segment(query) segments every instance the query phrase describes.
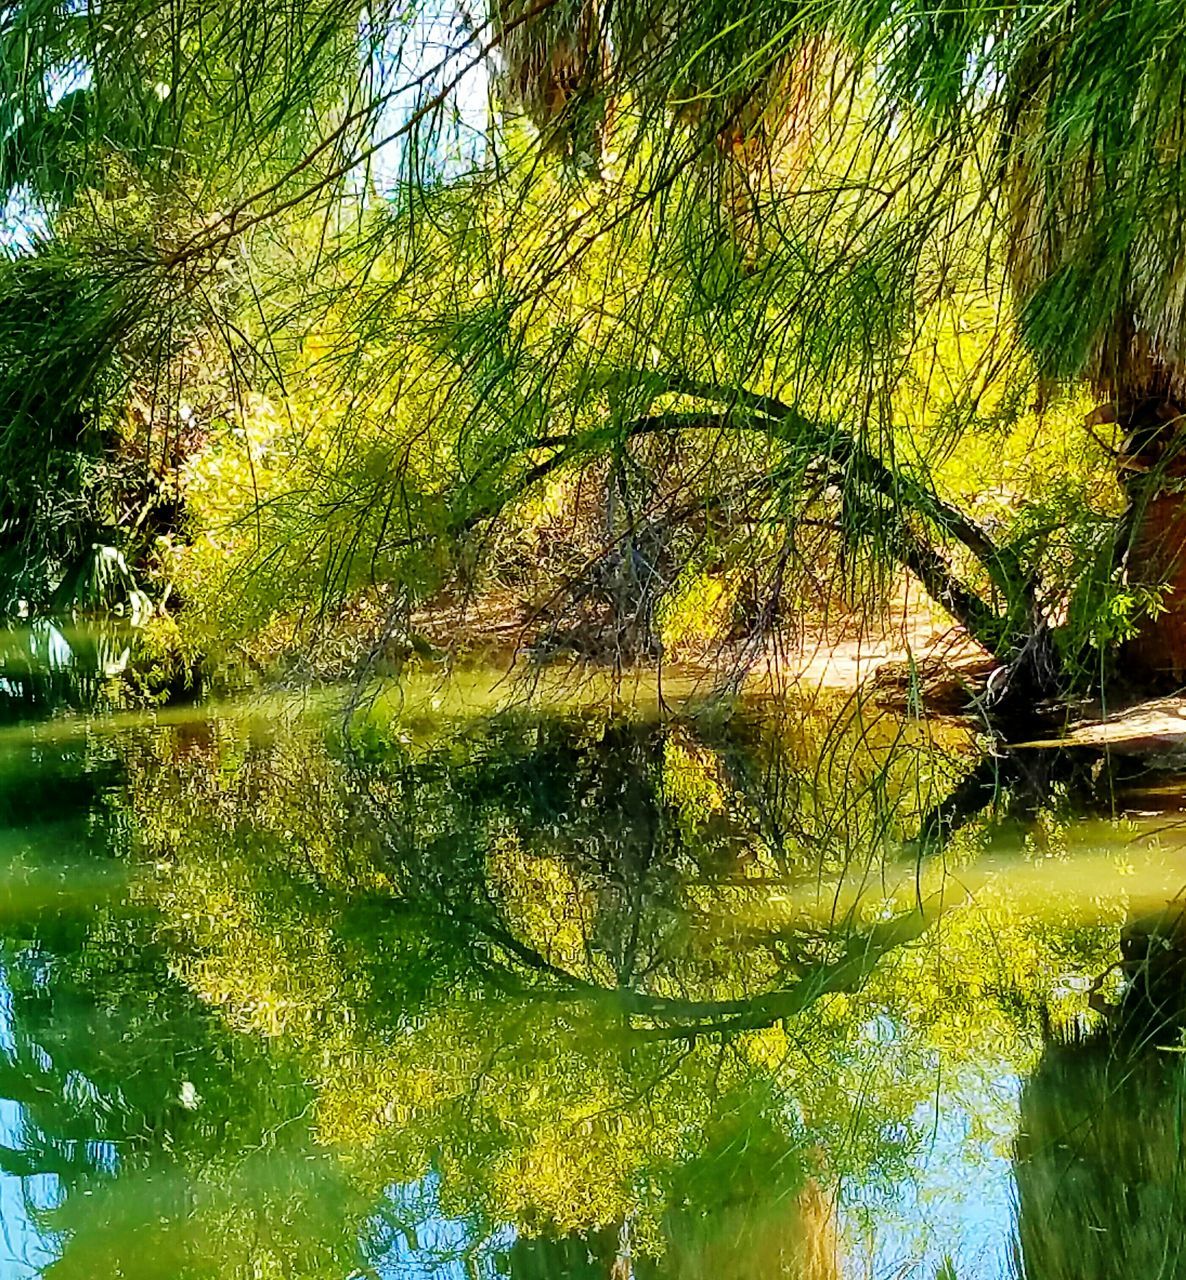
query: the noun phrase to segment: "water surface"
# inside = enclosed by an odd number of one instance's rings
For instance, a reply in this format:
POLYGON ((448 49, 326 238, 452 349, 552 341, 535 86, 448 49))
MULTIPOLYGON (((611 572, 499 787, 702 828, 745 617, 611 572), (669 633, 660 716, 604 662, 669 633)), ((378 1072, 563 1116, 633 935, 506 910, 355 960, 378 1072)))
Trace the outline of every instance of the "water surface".
POLYGON ((53 697, 19 701, 0 735, 0 1277, 503 1277, 507 1280, 889 1277, 1139 1277, 1184 1275, 1181 1012, 1185 950, 1175 904, 1186 883, 1185 781, 1092 752, 987 755, 973 726, 905 719, 841 698, 735 707, 595 711, 588 700, 539 699, 495 714, 492 700, 421 688, 357 712, 347 731, 330 698, 310 707, 282 700, 141 714, 53 713, 53 697))

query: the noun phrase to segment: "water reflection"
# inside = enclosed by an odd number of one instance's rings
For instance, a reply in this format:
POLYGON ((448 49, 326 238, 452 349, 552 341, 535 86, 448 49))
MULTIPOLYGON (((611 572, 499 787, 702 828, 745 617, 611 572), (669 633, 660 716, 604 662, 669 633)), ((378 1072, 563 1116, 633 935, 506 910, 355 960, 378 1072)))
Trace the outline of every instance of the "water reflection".
POLYGON ((64 707, 92 710, 102 707, 110 682, 127 671, 134 637, 129 625, 113 620, 103 625, 77 626, 63 620, 40 618, 30 624, 0 625, 0 719, 9 720, 47 714, 64 707))
POLYGON ((1030 1278, 1072 1276, 1098 1280, 1135 1274, 1170 1277, 1186 1272, 1186 1146, 1183 1132, 1186 1080, 1181 1031, 1186 1019, 1186 925, 1179 902, 1161 911, 1129 920, 1121 934, 1121 986, 1115 1004, 1103 1007, 1104 1021, 1085 1034, 1054 1038, 1022 1091, 1017 1156, 1019 1273, 1030 1278))
POLYGON ((1164 905, 1186 884, 1186 842, 1142 791, 1139 814, 1112 816, 1127 783, 1092 754, 982 757, 971 729, 822 704, 788 714, 597 717, 544 709, 492 717, 372 717, 344 735, 337 719, 224 714, 0 733, 0 1215, 9 1241, 0 1275, 502 1277, 506 1280, 927 1276, 1178 1274, 1183 938, 1164 905))

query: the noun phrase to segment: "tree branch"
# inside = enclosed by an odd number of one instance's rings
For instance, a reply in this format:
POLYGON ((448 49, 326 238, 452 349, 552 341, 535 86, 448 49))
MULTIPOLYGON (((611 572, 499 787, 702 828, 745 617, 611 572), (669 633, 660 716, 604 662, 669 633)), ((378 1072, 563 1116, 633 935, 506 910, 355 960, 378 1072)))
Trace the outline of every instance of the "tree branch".
POLYGON ((509 491, 469 515, 459 533, 494 515, 535 484, 564 465, 599 452, 611 440, 618 443, 648 435, 681 431, 757 431, 806 452, 829 469, 829 479, 838 486, 854 481, 870 493, 893 502, 896 527, 893 551, 900 563, 917 576, 926 591, 988 651, 1003 660, 1027 637, 1014 633, 1013 618, 1021 616, 1027 626, 1038 611, 1033 591, 1010 549, 998 547, 979 524, 911 478, 891 470, 851 436, 833 425, 816 422, 774 399, 731 389, 713 389, 704 384, 676 381, 669 388, 675 393, 715 400, 726 405, 722 412, 671 411, 640 416, 608 432, 544 436, 529 447, 556 449, 553 455, 531 468, 509 491), (915 512, 962 545, 974 556, 1007 601, 1004 617, 961 579, 947 558, 908 525, 900 508, 915 512))

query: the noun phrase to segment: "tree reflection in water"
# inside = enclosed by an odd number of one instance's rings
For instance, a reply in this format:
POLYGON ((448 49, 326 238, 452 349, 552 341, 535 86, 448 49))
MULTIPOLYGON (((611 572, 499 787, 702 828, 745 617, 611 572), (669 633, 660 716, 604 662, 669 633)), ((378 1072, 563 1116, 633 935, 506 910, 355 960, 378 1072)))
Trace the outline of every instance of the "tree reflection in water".
POLYGON ((1173 1277, 1186 1274, 1186 1147, 1182 1125, 1186 1114, 1186 1068, 1181 1035, 1186 1019, 1186 923, 1179 902, 1163 911, 1129 921, 1121 936, 1121 991, 1102 1024, 1086 1034, 1053 1038, 1023 1089, 1016 1159, 1018 1198, 1018 1271, 1026 1277, 1074 1277, 1078 1280, 1115 1280, 1134 1275, 1173 1277))
MULTIPOLYGON (((349 738, 305 720, 217 717, 89 735, 54 747, 44 734, 9 751, 15 795, 35 756, 44 802, 10 806, 2 960, 11 995, 0 1091, 15 1107, 0 1148, 0 1168, 11 1178, 53 1180, 27 1207, 57 1276, 389 1275, 813 1278, 861 1274, 861 1197, 917 1176, 944 1083, 1028 1073, 1017 1152, 1019 1254, 1029 1274, 1060 1275, 1040 1222, 1068 1241, 1109 1179, 1164 1220, 1180 1145, 1165 1100, 1177 1094, 1180 1055, 1141 1049, 1125 1070, 1138 982, 1112 993, 1121 1012, 1071 1044, 1043 1029, 1089 1017, 1090 981, 1114 964, 1123 924, 1176 870, 1153 852, 1124 883, 1034 897, 1062 869, 1073 883, 1114 855, 1117 834, 1091 814, 1110 782, 1090 756, 978 758, 968 730, 822 706, 783 723, 761 714, 668 721, 523 712, 469 723, 372 723, 349 738), (1058 1142, 1107 1097, 1128 1148, 1083 1147, 1080 1199, 1055 1194, 1058 1142), (1095 830, 1099 855, 1069 847, 1095 830)), ((1093 1248, 1106 1260, 1116 1224, 1097 1207, 1093 1248)), ((919 1243, 930 1271, 958 1242, 919 1243)))

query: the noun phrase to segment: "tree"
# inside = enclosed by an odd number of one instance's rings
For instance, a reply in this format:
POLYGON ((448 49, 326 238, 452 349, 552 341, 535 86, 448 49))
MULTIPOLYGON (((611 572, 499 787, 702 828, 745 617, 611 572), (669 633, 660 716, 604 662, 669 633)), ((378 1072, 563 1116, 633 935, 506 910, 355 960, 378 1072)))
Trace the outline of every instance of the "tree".
MULTIPOLYGON (((208 413, 207 475, 240 458, 253 489, 214 504, 212 538, 234 570, 285 568, 283 608, 324 608, 378 579, 404 612, 446 583, 468 582, 523 527, 530 501, 593 480, 604 486, 602 552, 564 575, 568 594, 603 599, 627 648, 645 653, 668 603, 707 577, 746 585, 749 632, 767 632, 818 567, 821 529, 849 594, 905 569, 1004 666, 990 692, 1019 706, 1099 676, 1126 640, 1152 680, 1175 669, 1177 525, 1173 483, 1181 169, 1176 16, 1145 0, 1110 3, 1101 15, 1065 0, 1029 5, 872 5, 839 0, 797 11, 755 0, 739 12, 689 4, 505 3, 469 22, 437 3, 418 9, 180 5, 167 28, 137 0, 109 0, 86 15, 30 3, 6 15, 9 42, 36 54, 9 62, 10 182, 37 189, 49 219, 44 254, 85 228, 102 237, 149 326, 162 298, 184 298, 198 331, 221 338, 223 375, 237 393, 208 413), (999 465, 1036 398, 1046 406, 1039 451, 1049 483, 1014 482, 990 519, 955 455, 977 449, 999 465), (254 484, 254 453, 283 447, 296 455, 262 492, 254 484), (272 435, 251 441, 249 384, 266 397, 272 435), (1083 429, 1076 394, 1089 385, 1110 399, 1083 429), (940 339, 951 319, 982 314, 984 332, 940 339), (75 65, 88 83, 55 103, 51 85, 75 65), (130 217, 125 192, 151 205, 148 219, 130 217), (478 140, 462 141, 489 97, 478 140)), ((184 359, 137 345, 135 375, 181 400, 196 376, 184 359)), ((188 583, 220 566, 202 540, 188 583)))

